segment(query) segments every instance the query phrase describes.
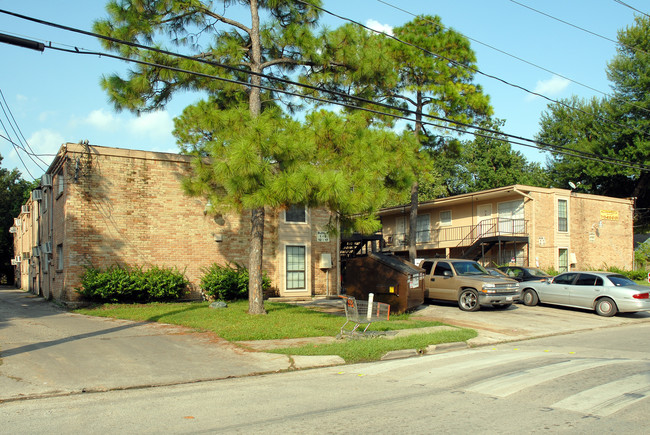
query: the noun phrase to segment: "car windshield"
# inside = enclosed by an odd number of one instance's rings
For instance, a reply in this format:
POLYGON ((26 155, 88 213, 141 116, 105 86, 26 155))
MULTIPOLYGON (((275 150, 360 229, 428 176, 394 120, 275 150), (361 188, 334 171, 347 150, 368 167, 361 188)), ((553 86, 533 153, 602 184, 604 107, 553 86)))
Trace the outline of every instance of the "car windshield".
POLYGON ((539 277, 548 277, 549 275, 541 270, 536 268, 529 268, 528 271, 532 276, 539 277))
POLYGON ((622 275, 609 275, 608 278, 615 286, 620 286, 635 285, 636 283, 628 278, 622 275))
POLYGON ((471 261, 463 261, 461 262, 454 262, 453 266, 456 271, 456 274, 461 276, 476 275, 488 275, 488 273, 479 263, 471 261))

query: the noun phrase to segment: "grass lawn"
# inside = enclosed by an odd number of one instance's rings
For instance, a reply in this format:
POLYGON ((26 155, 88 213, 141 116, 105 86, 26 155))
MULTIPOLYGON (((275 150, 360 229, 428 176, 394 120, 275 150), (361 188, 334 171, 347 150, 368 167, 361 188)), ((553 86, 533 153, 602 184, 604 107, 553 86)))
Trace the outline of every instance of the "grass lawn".
MULTIPOLYGON (((345 322, 345 317, 317 311, 313 309, 290 304, 265 302, 266 315, 247 315, 248 300, 231 302, 226 309, 211 309, 208 302, 133 304, 106 304, 95 307, 79 309, 74 312, 87 315, 142 321, 158 322, 189 327, 198 331, 210 331, 229 341, 267 340, 276 339, 327 336, 336 336, 345 322)), ((424 349, 427 345, 467 340, 476 336, 475 330, 459 329, 392 339, 377 338, 358 340, 341 340, 331 344, 274 350, 273 352, 297 355, 339 355, 348 362, 369 361, 378 359, 385 353, 391 350, 408 349, 424 349)), ((417 328, 443 325, 439 322, 423 321, 405 314, 391 317, 389 321, 371 323, 369 330, 381 331, 417 328)))

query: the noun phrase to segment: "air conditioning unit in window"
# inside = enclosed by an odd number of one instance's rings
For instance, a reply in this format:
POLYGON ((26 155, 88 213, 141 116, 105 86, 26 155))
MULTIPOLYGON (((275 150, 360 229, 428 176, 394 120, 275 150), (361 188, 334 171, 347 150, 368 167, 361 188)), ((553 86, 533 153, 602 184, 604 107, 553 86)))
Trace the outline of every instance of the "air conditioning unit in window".
POLYGON ((22 205, 21 210, 21 212, 25 214, 29 214, 30 213, 30 209, 29 205, 22 205))
POLYGON ((19 264, 15 261, 16 260, 12 258, 11 260, 11 264, 12 266, 16 266, 19 264))
POLYGON ((21 261, 21 256, 19 255, 20 256, 16 256, 14 260, 16 263, 20 263, 21 261))
POLYGON ((36 201, 41 201, 43 198, 43 193, 41 189, 34 189, 36 190, 32 190, 32 199, 36 201))
POLYGON ((42 245, 42 249, 43 253, 47 254, 51 254, 52 252, 52 242, 46 242, 46 243, 42 245))
POLYGON ((22 223, 21 219, 19 218, 14 218, 14 226, 17 227, 21 227, 22 223))
POLYGON ((34 246, 32 249, 32 256, 35 257, 40 257, 40 247, 38 246, 34 246))
POLYGON ((22 261, 28 261, 30 257, 29 253, 27 252, 23 252, 22 255, 22 261))
POLYGON ((9 228, 9 232, 12 234, 16 234, 18 231, 18 229, 14 226, 13 226, 9 228))
POLYGON ((52 185, 52 175, 50 174, 44 174, 41 178, 41 186, 46 187, 51 187, 52 185))

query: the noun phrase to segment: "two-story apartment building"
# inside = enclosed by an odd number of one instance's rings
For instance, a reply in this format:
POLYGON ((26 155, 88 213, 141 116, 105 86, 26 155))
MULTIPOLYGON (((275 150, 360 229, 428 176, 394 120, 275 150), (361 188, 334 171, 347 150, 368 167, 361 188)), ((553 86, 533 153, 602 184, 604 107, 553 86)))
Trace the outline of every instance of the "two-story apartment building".
MULTIPOLYGON (((206 201, 200 198, 186 196, 180 182, 190 171, 191 157, 177 154, 151 152, 68 143, 63 145, 18 218, 22 223, 13 230, 17 272, 17 283, 21 288, 65 302, 77 301, 80 297, 75 290, 86 267, 106 267, 114 265, 175 267, 186 274, 192 284, 193 297, 200 298, 199 283, 204 269, 213 263, 224 264, 236 262, 247 266, 250 241, 250 216, 233 213, 214 216, 207 211, 206 201)), ((338 242, 335 237, 330 238, 327 229, 332 217, 328 210, 293 207, 287 210, 270 211, 266 213, 263 268, 271 279, 273 288, 279 296, 294 297, 334 294, 339 292, 338 267, 338 242)))
MULTIPOLYGON (((435 256, 472 258, 488 265, 515 264, 559 270, 617 267, 631 270, 633 266, 633 222, 634 200, 585 194, 563 189, 551 189, 514 185, 479 192, 438 199, 420 204, 418 209, 416 246, 419 257, 435 256)), ((400 255, 407 255, 407 248, 410 206, 391 207, 381 211, 385 249, 400 255)))

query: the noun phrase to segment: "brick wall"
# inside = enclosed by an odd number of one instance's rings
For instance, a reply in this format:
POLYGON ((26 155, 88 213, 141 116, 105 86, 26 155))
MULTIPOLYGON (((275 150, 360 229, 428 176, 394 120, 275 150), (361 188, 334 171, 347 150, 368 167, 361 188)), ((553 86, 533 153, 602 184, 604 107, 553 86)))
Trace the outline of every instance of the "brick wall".
MULTIPOLYGON (((79 285, 79 277, 87 266, 106 267, 113 265, 175 267, 186 274, 192 283, 193 297, 200 297, 199 284, 203 269, 213 263, 225 264, 229 261, 247 265, 250 245, 250 213, 233 213, 216 216, 205 213, 206 200, 187 196, 181 186, 181 181, 190 171, 190 158, 180 155, 96 147, 87 148, 76 144, 68 144, 64 157, 59 159, 60 175, 65 181, 64 193, 56 198, 52 212, 54 241, 50 275, 53 297, 67 301, 79 300, 79 296, 73 289, 79 285), (58 269, 56 251, 59 244, 63 247, 64 268, 58 269)), ((278 262, 278 212, 267 211, 265 221, 264 257, 263 267, 277 289, 280 280, 278 262)), ((319 252, 311 254, 311 294, 325 294, 327 286, 324 275, 314 262, 319 260, 321 252, 330 252, 336 264, 336 239, 327 244, 314 244, 319 252)), ((322 221, 329 220, 329 212, 319 211, 314 214, 313 227, 324 226, 322 221)), ((330 276, 330 290, 336 292, 336 270, 330 276)), ((44 223, 42 232, 47 233, 49 224, 44 223)), ((58 187, 55 174, 54 190, 58 187)))

